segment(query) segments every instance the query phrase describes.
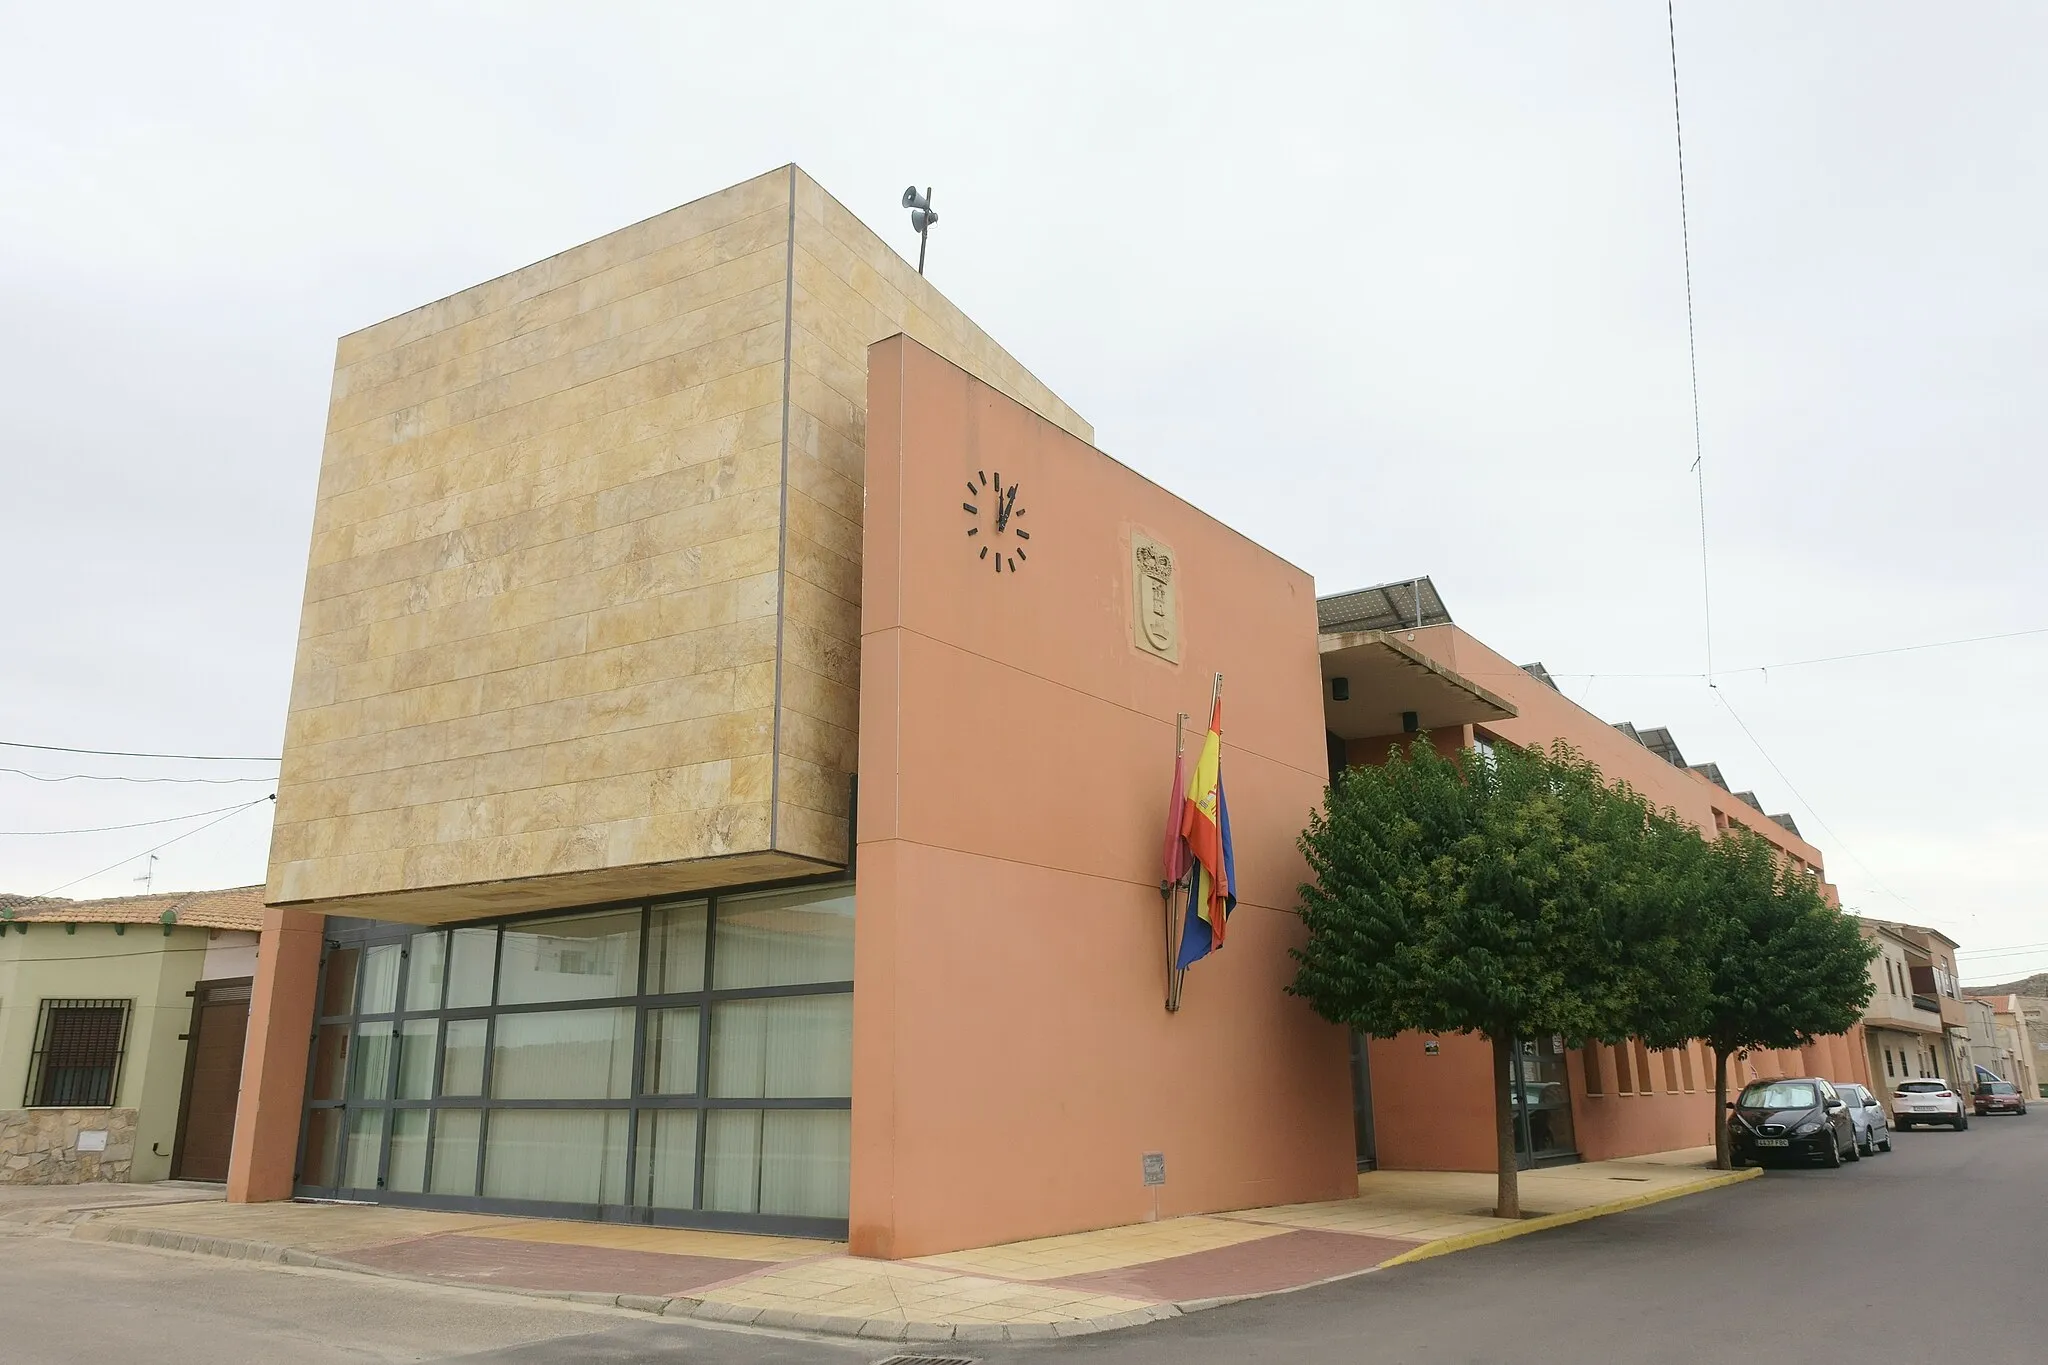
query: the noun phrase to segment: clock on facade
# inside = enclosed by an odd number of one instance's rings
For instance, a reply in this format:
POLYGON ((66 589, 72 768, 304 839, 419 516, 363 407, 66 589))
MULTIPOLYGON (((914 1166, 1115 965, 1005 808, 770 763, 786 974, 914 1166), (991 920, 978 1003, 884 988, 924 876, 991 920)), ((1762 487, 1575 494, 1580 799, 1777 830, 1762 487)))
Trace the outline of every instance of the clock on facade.
POLYGON ((1005 485, 999 472, 977 471, 977 478, 965 481, 970 498, 961 505, 969 519, 966 534, 978 560, 991 563, 996 574, 1015 573, 1028 561, 1027 548, 1031 533, 1020 524, 1026 509, 1017 505, 1018 483, 1005 485))

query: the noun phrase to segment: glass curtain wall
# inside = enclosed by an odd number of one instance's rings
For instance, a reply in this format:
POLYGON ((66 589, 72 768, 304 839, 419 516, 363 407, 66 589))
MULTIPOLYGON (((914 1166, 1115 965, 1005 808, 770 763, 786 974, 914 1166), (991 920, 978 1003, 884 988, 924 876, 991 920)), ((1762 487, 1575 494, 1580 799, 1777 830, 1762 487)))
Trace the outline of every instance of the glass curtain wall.
POLYGON ((854 894, 849 884, 704 897, 429 931, 365 921, 332 922, 323 966, 298 1182, 299 1193, 441 1207, 844 1235, 848 1192, 854 894))

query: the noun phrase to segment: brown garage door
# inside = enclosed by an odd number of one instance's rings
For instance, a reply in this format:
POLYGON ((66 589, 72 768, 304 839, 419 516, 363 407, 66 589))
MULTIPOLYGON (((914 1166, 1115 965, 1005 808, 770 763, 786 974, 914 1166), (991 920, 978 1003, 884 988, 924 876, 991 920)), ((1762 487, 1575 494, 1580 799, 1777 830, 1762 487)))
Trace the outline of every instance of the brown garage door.
POLYGON ((228 1170, 251 995, 251 978, 200 982, 194 990, 194 1014, 188 1043, 186 1078, 171 1173, 174 1178, 225 1181, 228 1170))

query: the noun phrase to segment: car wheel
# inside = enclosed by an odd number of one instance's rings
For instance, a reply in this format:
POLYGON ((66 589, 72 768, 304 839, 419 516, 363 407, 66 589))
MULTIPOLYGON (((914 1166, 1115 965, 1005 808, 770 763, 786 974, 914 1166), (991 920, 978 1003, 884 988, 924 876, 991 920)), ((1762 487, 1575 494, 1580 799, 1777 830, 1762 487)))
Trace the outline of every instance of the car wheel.
POLYGON ((1889 1130, 1887 1130, 1883 1140, 1877 1149, 1889 1154, 1892 1150, 1892 1144, 1889 1130))
POLYGON ((1863 1153, 1860 1145, 1852 1134, 1850 1142, 1847 1149, 1843 1154, 1845 1160, 1851 1162, 1861 1161, 1863 1153))
POLYGON ((1952 1122, 1953 1128, 1957 1131, 1963 1131, 1967 1129, 1969 1121, 1968 1116, 1959 1112, 1952 1122))
POLYGON ((1823 1157, 1823 1164, 1830 1169, 1837 1169, 1843 1164, 1843 1156, 1839 1146, 1835 1141, 1831 1140, 1825 1146, 1823 1157))
POLYGON ((1859 1156, 1865 1156, 1874 1155, 1876 1147, 1874 1134, 1867 1134, 1864 1138, 1858 1141, 1857 1146, 1859 1156))

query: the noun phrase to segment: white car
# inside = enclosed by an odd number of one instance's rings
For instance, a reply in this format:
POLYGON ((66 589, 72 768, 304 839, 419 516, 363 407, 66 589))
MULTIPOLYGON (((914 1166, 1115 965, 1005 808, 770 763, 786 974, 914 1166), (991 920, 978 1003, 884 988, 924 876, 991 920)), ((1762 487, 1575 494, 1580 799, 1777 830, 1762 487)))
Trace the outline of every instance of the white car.
POLYGON ((1936 1078, 1900 1082, 1893 1090, 1893 1125, 1901 1131, 1925 1124, 1945 1125, 1959 1131, 1968 1128, 1968 1109, 1962 1095, 1947 1082, 1936 1078))
POLYGON ((1891 1150, 1891 1136, 1887 1120, 1879 1100, 1867 1089, 1856 1083, 1836 1083, 1835 1089, 1849 1108, 1857 1147, 1864 1156, 1891 1150))

